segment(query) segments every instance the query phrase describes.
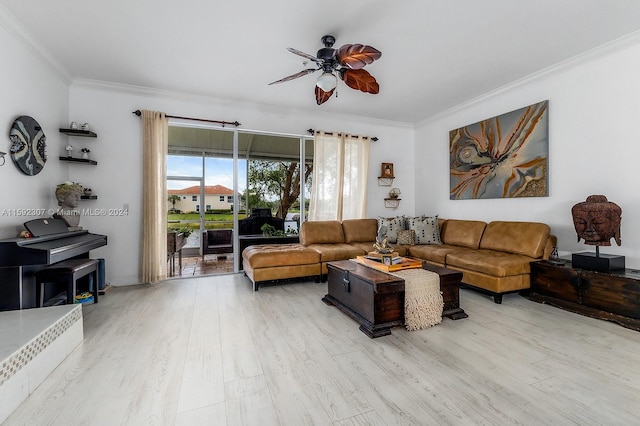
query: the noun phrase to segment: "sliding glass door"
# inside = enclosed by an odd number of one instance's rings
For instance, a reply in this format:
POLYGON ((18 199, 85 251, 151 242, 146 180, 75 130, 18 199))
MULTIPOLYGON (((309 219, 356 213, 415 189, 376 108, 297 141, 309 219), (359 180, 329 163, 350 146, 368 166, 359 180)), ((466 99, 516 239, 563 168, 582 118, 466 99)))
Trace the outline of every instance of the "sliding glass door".
POLYGON ((185 249, 185 255, 200 255, 203 269, 211 265, 210 259, 233 258, 233 272, 238 272, 242 254, 238 251, 238 236, 243 230, 252 213, 269 211, 272 216, 284 219, 284 228, 279 231, 297 232, 300 222, 305 219, 308 209, 308 200, 311 181, 313 153, 313 138, 304 136, 276 134, 201 126, 190 123, 170 123, 167 171, 168 180, 169 228, 193 228, 192 234, 185 249), (229 235, 228 230, 233 235, 232 250, 228 253, 221 253, 219 248, 210 248, 221 235, 229 235))

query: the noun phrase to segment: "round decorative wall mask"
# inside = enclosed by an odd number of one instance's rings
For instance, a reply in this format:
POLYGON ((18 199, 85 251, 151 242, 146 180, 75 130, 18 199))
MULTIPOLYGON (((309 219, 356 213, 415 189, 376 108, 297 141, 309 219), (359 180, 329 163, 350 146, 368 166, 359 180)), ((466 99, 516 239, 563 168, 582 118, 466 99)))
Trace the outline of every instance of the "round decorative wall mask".
POLYGON ((33 118, 29 116, 20 116, 14 122, 10 130, 10 139, 12 143, 11 150, 11 157, 15 164, 24 174, 32 176, 38 174, 43 168, 46 161, 46 137, 39 123, 33 118))

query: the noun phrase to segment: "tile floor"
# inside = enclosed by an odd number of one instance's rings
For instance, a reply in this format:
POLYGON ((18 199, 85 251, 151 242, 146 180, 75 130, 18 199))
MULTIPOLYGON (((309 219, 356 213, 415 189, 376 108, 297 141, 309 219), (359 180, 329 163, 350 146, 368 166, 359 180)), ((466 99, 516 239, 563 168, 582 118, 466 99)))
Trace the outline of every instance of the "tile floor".
POLYGON ((187 277, 207 275, 233 273, 233 255, 229 254, 221 255, 212 254, 204 256, 204 262, 201 255, 187 256, 183 255, 182 262, 182 268, 181 275, 179 272, 178 259, 175 260, 176 273, 174 277, 187 277))

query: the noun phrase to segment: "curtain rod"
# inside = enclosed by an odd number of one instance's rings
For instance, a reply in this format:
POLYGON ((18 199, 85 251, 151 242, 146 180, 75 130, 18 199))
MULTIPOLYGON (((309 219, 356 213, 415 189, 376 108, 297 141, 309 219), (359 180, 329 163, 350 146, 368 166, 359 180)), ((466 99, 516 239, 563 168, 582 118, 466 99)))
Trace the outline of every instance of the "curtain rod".
MULTIPOLYGON (((166 118, 182 119, 186 120, 206 122, 213 123, 222 124, 223 127, 227 124, 233 125, 237 127, 241 125, 238 121, 234 121, 234 122, 214 120, 187 117, 177 116, 165 114, 166 118)), ((137 111, 131 112, 139 117, 140 117, 142 113, 141 112, 140 110, 135 110, 137 111)))
MULTIPOLYGON (((379 140, 377 137, 374 137, 362 136, 365 139, 370 139, 370 140, 375 142, 379 140)), ((313 129, 308 129, 307 132, 313 135, 315 134, 315 130, 313 129)), ((325 134, 329 135, 333 135, 335 133, 331 132, 325 132, 325 134)), ((357 135, 356 135, 351 135, 355 137, 361 137, 357 135)), ((337 133, 338 135, 341 133, 337 133)))

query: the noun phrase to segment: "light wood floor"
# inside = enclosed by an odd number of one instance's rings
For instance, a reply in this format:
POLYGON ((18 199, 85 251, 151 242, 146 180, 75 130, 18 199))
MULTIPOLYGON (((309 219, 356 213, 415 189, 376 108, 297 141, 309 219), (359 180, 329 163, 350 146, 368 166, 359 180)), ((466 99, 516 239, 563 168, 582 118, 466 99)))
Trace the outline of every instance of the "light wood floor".
POLYGON ((171 280, 157 285, 113 288, 96 305, 84 306, 85 340, 7 421, 6 425, 306 425, 383 425, 387 424, 452 425, 640 425, 640 334, 608 322, 588 318, 512 295, 505 296, 502 306, 494 304, 490 298, 462 289, 461 303, 470 318, 454 321, 447 319, 431 329, 411 332, 396 327, 390 336, 371 340, 359 331, 354 321, 321 301, 327 284, 308 282, 265 287, 254 293, 244 275, 221 276, 171 280))

